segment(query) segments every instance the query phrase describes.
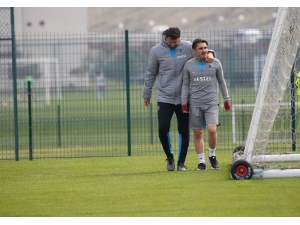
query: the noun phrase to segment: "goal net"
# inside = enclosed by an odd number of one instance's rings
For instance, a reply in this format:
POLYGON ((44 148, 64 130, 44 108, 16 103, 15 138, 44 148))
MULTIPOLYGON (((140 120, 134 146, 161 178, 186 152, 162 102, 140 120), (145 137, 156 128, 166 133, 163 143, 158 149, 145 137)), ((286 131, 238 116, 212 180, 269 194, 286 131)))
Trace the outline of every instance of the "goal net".
POLYGON ((300 40, 300 8, 292 8, 285 7, 279 8, 275 24, 258 91, 248 134, 245 145, 236 147, 232 155, 232 165, 230 173, 231 177, 235 179, 265 178, 288 177, 300 177, 300 154, 297 154, 297 136, 299 139, 299 110, 297 98, 297 92, 295 83, 298 71, 297 65, 299 44, 300 40))

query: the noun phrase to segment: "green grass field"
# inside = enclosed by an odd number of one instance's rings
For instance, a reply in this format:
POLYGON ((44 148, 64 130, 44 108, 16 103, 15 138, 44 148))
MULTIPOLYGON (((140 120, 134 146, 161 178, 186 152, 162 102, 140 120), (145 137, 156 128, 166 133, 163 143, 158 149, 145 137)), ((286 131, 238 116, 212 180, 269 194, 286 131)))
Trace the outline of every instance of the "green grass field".
POLYGON ((7 217, 300 217, 300 178, 294 178, 235 180, 231 179, 229 173, 231 166, 231 153, 217 152, 218 160, 221 166, 220 170, 213 170, 209 168, 205 171, 195 171, 198 161, 194 151, 189 151, 186 163, 188 171, 166 171, 165 155, 150 156, 112 157, 89 158, 21 161, 1 161, 0 166, 0 217, 7 217))
MULTIPOLYGON (((300 217, 300 198, 299 194, 300 178, 235 180, 230 179, 231 157, 232 150, 243 140, 248 130, 252 110, 236 111, 236 130, 238 143, 232 143, 231 114, 220 111, 220 120, 223 124, 218 129, 218 160, 221 166, 221 170, 194 171, 198 163, 191 136, 190 148, 186 164, 188 171, 167 172, 165 158, 158 140, 156 110, 154 102, 152 112, 143 105, 138 85, 135 92, 131 93, 131 144, 132 156, 127 156, 126 102, 124 92, 108 89, 105 96, 99 103, 93 92, 66 92, 62 102, 52 102, 50 106, 45 106, 43 102, 35 102, 33 106, 34 136, 33 161, 28 160, 28 114, 25 102, 19 104, 19 117, 20 161, 14 161, 14 135, 7 128, 13 124, 12 107, 2 109, 7 117, 1 121, 0 138, 2 145, 0 168, 0 217, 129 217, 240 217, 300 217), (61 112, 61 146, 58 146, 57 108, 59 104, 61 112)), ((231 95, 234 103, 239 105, 243 99, 247 103, 253 103, 254 96, 250 89, 237 89, 231 95)), ((173 148, 177 149, 177 139, 176 123, 173 119, 172 128, 173 148)), ((270 141, 274 148, 276 144, 270 141)), ((205 133, 205 144, 207 144, 205 133)))

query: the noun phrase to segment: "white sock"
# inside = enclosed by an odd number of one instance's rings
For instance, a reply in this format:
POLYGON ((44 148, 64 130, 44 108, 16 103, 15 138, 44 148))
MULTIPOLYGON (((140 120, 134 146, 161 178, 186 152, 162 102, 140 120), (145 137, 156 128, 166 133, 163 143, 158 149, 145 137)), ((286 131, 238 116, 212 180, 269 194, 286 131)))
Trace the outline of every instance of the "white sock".
POLYGON ((217 149, 213 149, 209 148, 209 157, 214 156, 215 156, 215 150, 217 149))
POLYGON ((199 159, 200 164, 201 163, 205 163, 204 153, 199 153, 201 154, 197 154, 199 159))

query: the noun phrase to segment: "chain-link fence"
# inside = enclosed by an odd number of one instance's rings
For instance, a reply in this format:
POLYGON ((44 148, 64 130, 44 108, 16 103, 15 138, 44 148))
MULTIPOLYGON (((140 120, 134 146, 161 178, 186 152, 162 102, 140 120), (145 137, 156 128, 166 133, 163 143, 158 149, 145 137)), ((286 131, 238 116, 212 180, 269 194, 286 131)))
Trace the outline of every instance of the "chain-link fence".
MULTIPOLYGON (((10 8, 1 8, 0 31, 0 68, 1 72, 0 89, 1 106, 0 131, 0 159, 7 160, 15 159, 16 155, 21 159, 116 156, 164 154, 159 142, 157 120, 156 93, 154 89, 150 108, 145 108, 142 97, 142 89, 149 52, 152 46, 160 42, 161 34, 150 32, 87 33, 43 33, 15 34, 15 55, 12 54, 12 46, 10 8), (97 78, 100 73, 104 75, 104 87, 97 87, 97 78), (16 76, 14 89, 13 55, 16 59, 16 76), (125 63, 127 54, 129 58, 129 65, 125 63)), ((197 37, 206 38, 209 43, 209 48, 214 49, 217 57, 222 63, 231 99, 232 110, 226 113, 222 107, 223 102, 220 94, 220 106, 219 120, 222 124, 218 128, 218 151, 231 151, 245 140, 249 126, 262 70, 270 41, 272 28, 248 34, 239 30, 204 30, 182 31, 182 39, 193 41, 197 37)), ((178 139, 176 119, 174 117, 171 128, 172 143, 176 153, 178 139)), ((189 151, 195 151, 192 143, 189 151)), ((204 135, 206 146, 207 133, 204 135)), ((191 131, 191 143, 193 136, 191 131)))
POLYGON ((19 147, 15 145, 16 131, 15 133, 16 126, 14 114, 15 110, 14 111, 13 85, 12 78, 8 79, 7 74, 9 67, 13 68, 12 67, 13 37, 11 27, 13 16, 10 8, 6 7, 0 7, 0 61, 1 59, 0 68, 0 103, 1 101, 0 110, 1 114, 0 121, 0 137, 1 141, 0 144, 1 154, 0 158, 7 159, 14 159, 14 153, 15 147, 19 147), (8 153, 10 157, 5 157, 8 153), (8 152, 14 151, 11 153, 8 152))

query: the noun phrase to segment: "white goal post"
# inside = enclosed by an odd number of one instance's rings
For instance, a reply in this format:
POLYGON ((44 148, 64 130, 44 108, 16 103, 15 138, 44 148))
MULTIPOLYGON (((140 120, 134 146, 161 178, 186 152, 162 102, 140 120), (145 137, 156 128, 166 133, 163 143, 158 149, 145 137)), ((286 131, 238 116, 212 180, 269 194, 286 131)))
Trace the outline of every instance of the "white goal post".
MULTIPOLYGON (((61 83, 60 78, 61 78, 59 70, 59 62, 58 58, 47 58, 42 57, 42 58, 16 58, 17 66, 24 65, 37 64, 39 65, 41 69, 42 77, 39 79, 34 81, 34 87, 43 88, 45 89, 45 101, 47 105, 50 105, 51 100, 50 89, 54 86, 56 89, 57 100, 62 98, 61 87, 61 83), (53 79, 55 83, 53 84, 53 79), (53 67, 52 69, 50 68, 53 67)), ((1 59, 0 60, 0 65, 7 65, 7 64, 11 65, 12 61, 11 59, 3 58, 1 59)))
MULTIPOLYGON (((267 56, 262 74, 259 88, 245 145, 241 148, 235 150, 232 156, 232 167, 230 173, 231 177, 235 179, 265 178, 294 177, 300 177, 300 154, 296 154, 295 149, 288 151, 287 148, 291 148, 291 142, 281 143, 279 140, 270 147, 268 146, 271 133, 275 135, 284 135, 285 129, 290 129, 291 125, 291 115, 284 115, 281 111, 286 94, 291 94, 286 91, 293 71, 297 52, 299 48, 300 36, 300 8, 292 7, 283 7, 279 8, 267 56), (273 132, 275 123, 280 125, 276 132, 273 132), (277 122, 276 119, 279 115, 281 119, 277 122)), ((296 111, 293 116, 298 117, 296 111)), ((297 112, 297 103, 293 102, 296 107, 297 112)), ((296 118, 297 124, 300 118, 296 118)))

